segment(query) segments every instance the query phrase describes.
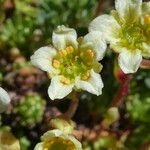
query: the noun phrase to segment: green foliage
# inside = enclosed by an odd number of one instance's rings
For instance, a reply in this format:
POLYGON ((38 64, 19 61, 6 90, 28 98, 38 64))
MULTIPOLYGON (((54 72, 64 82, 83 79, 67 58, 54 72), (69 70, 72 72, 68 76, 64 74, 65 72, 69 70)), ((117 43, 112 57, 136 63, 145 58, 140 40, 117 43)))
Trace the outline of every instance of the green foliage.
MULTIPOLYGON (((87 26, 90 21, 90 20, 94 14, 95 6, 97 0, 81 0, 83 1, 77 0, 70 1, 64 0, 54 0, 56 1, 50 0, 40 1, 24 0, 26 1, 14 0, 13 12, 10 17, 5 17, 5 13, 3 9, 0 13, 2 25, 0 29, 0 49, 14 47, 16 47, 22 50, 25 54, 30 55, 35 48, 39 47, 39 44, 43 42, 47 44, 51 41, 51 37, 50 35, 53 30, 57 25, 66 24, 72 27, 81 29, 84 28, 82 32, 86 31, 87 26), (44 39, 42 42, 41 39, 41 35, 44 39), (40 37, 37 42, 38 35, 40 37), (30 50, 31 52, 27 51, 30 50)), ((4 4, 4 2, 0 3, 4 4)))
POLYGON ((107 133, 109 135, 102 135, 95 140, 94 142, 90 143, 86 141, 83 142, 83 150, 109 150, 107 149, 116 150, 126 150, 126 148, 124 146, 123 141, 120 140, 122 139, 118 139, 115 135, 107 133))
POLYGON ((20 118, 20 124, 24 125, 22 126, 33 125, 41 121, 42 121, 43 116, 45 107, 45 101, 38 95, 32 94, 34 95, 27 95, 25 96, 21 99, 19 105, 14 108, 14 112, 18 114, 20 118))
POLYGON ((5 25, 2 30, 1 33, 1 35, 0 39, 4 42, 8 42, 7 44, 12 47, 16 47, 23 48, 23 47, 25 44, 26 43, 30 40, 30 37, 33 31, 33 21, 32 23, 31 18, 28 18, 18 15, 16 17, 15 15, 15 20, 9 19, 7 19, 5 25))
POLYGON ((150 138, 149 134, 150 132, 149 126, 150 120, 149 114, 150 112, 150 94, 149 92, 150 88, 149 83, 150 75, 150 71, 148 70, 140 70, 134 77, 131 83, 131 93, 127 98, 126 107, 128 108, 126 109, 130 120, 130 125, 132 129, 130 129, 131 131, 127 139, 125 144, 129 149, 136 150, 141 147, 148 142, 149 142, 150 138))
POLYGON ((37 4, 38 1, 35 1, 35 2, 31 0, 25 0, 23 1, 17 0, 14 1, 16 7, 16 11, 19 13, 21 13, 29 17, 34 18, 37 16, 37 11, 36 7, 32 6, 34 5, 38 5, 38 2, 37 4))
POLYGON ((130 118, 131 116, 132 121, 138 122, 149 123, 150 123, 150 115, 149 117, 150 111, 150 99, 149 95, 145 95, 141 94, 142 95, 138 94, 134 94, 136 95, 132 95, 128 97, 127 108, 127 113, 128 111, 130 118))
POLYGON ((90 20, 94 15, 95 8, 97 0, 68 0, 46 0, 44 1, 40 1, 39 9, 38 12, 38 16, 37 21, 43 34, 44 34, 46 40, 45 41, 46 44, 50 42, 51 41, 51 37, 50 33, 56 28, 56 26, 64 24, 65 25, 76 29, 80 31, 79 33, 82 35, 83 33, 87 32, 87 27, 90 20))
POLYGON ((136 150, 146 143, 149 142, 150 138, 150 133, 149 135, 150 131, 149 124, 147 125, 141 125, 133 130, 133 131, 129 136, 126 142, 127 147, 132 150, 136 150))
POLYGON ((28 150, 29 147, 31 143, 29 140, 30 139, 26 139, 28 138, 24 136, 20 138, 19 139, 21 150, 28 150))
POLYGON ((96 6, 95 4, 97 0, 75 0, 67 1, 69 0, 54 0, 56 1, 50 0, 44 0, 46 1, 41 1, 40 5, 38 21, 40 21, 38 22, 47 26, 45 27, 49 27, 49 29, 51 29, 55 28, 55 26, 62 24, 67 24, 72 27, 86 27, 90 21, 94 13, 95 6, 96 6))
POLYGON ((141 93, 139 94, 144 93, 142 94, 147 93, 148 95, 148 91, 150 90, 150 73, 149 69, 140 69, 134 76, 131 83, 131 91, 130 93, 132 94, 139 93, 141 93))
MULTIPOLYGON (((0 46, 2 49, 4 44, 6 48, 7 46, 12 47, 17 47, 25 50, 30 47, 28 46, 30 45, 25 44, 32 40, 33 29, 34 29, 36 23, 36 19, 37 11, 35 7, 31 7, 31 1, 26 1, 22 2, 19 0, 15 0, 14 2, 14 6, 10 3, 15 10, 13 11, 12 16, 11 18, 7 17, 9 18, 6 17, 0 29, 0 46)), ((3 4, 4 6, 4 3, 3 4)))
POLYGON ((118 139, 112 135, 113 136, 109 135, 111 136, 105 136, 107 137, 103 136, 105 137, 101 137, 95 142, 94 143, 94 150, 100 150, 112 148, 110 149, 115 150, 125 150, 123 147, 122 143, 118 141, 118 139))

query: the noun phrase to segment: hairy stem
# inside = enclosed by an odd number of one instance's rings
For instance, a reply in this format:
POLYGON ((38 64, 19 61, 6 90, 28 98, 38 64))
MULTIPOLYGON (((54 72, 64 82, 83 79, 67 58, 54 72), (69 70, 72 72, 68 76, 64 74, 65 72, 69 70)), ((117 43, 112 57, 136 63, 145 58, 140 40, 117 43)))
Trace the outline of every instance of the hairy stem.
POLYGON ((70 105, 67 111, 64 115, 66 118, 71 119, 74 115, 77 109, 79 101, 79 93, 75 93, 73 96, 73 98, 71 100, 70 105))
MULTIPOLYGON (((127 75, 123 74, 122 77, 123 75, 123 79, 120 83, 120 86, 115 97, 112 102, 111 105, 113 107, 117 106, 124 97, 128 95, 129 91, 129 84, 132 77, 132 75, 127 75)), ((145 68, 150 68, 150 60, 147 60, 143 59, 140 65, 140 67, 145 68)))
POLYGON ((119 106, 118 105, 124 97, 128 95, 129 91, 129 84, 132 77, 131 75, 127 75, 127 76, 120 84, 120 86, 115 97, 114 98, 111 104, 112 108, 113 107, 119 106))

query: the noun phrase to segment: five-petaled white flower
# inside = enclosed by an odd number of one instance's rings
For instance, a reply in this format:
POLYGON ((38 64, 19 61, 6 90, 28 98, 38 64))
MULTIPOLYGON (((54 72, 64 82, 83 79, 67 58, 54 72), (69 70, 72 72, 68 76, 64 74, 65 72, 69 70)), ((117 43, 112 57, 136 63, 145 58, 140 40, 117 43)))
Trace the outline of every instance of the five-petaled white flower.
POLYGON ((139 67, 142 60, 142 56, 148 58, 150 57, 150 2, 143 2, 142 4, 142 0, 116 0, 115 3, 116 10, 112 11, 111 15, 102 15, 96 18, 91 22, 89 27, 89 31, 98 31, 102 32, 103 36, 107 41, 110 45, 111 48, 115 51, 119 53, 119 64, 124 73, 132 73, 136 72, 139 67))
POLYGON ((31 56, 31 60, 32 64, 47 72, 51 78, 51 84, 48 90, 49 97, 53 100, 56 99, 62 99, 67 95, 74 89, 80 89, 85 90, 96 95, 100 95, 102 93, 103 83, 100 75, 99 74, 102 68, 102 66, 98 61, 102 59, 104 55, 106 48, 106 42, 102 38, 100 31, 94 31, 90 33, 83 37, 77 39, 77 35, 75 30, 71 28, 68 28, 62 25, 57 27, 57 29, 53 32, 52 39, 53 47, 49 46, 43 47, 39 49, 31 56))
POLYGON ((81 143, 72 136, 62 132, 61 130, 55 129, 56 130, 47 131, 41 138, 42 142, 38 143, 34 149, 35 150, 82 150, 82 148, 81 143))
POLYGON ((4 112, 9 104, 10 102, 10 98, 8 94, 4 89, 0 87, 0 113, 4 112))

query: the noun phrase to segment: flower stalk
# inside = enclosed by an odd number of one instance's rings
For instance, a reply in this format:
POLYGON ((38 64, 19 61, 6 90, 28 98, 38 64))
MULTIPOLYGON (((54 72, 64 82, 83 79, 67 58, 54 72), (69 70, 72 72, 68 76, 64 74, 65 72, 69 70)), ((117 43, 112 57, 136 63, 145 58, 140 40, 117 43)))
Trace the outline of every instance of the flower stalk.
MULTIPOLYGON (((115 97, 112 102, 111 105, 113 107, 117 106, 123 98, 124 97, 128 95, 129 93, 129 84, 132 77, 132 75, 130 74, 125 74, 120 70, 118 70, 117 77, 120 83, 120 86, 115 97)), ((141 68, 149 69, 150 67, 150 60, 143 59, 140 65, 141 68)))
POLYGON ((71 100, 70 105, 68 109, 65 114, 64 113, 65 118, 70 119, 73 117, 76 112, 79 102, 79 98, 80 94, 76 92, 75 93, 72 97, 73 97, 71 100))
POLYGON ((120 86, 118 90, 116 95, 112 101, 111 106, 111 107, 115 107, 119 105, 119 104, 122 100, 123 98, 129 94, 129 87, 130 81, 132 77, 132 75, 128 75, 122 74, 125 76, 127 76, 123 78, 122 82, 120 82, 120 86))

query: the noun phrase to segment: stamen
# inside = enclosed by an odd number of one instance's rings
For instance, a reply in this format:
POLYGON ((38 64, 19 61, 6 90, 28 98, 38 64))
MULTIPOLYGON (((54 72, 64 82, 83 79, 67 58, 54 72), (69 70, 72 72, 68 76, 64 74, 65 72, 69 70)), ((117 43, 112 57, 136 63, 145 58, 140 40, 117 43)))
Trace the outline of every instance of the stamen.
POLYGON ((70 46, 66 48, 67 53, 69 54, 73 53, 74 49, 72 46, 70 46))
POLYGON ((70 79, 63 76, 62 75, 61 81, 62 83, 67 85, 71 83, 70 79))
POLYGON ((86 52, 87 56, 92 59, 94 56, 94 54, 92 50, 90 49, 89 48, 86 52))
POLYGON ((60 51, 59 50, 59 54, 61 57, 65 57, 67 55, 67 51, 65 49, 60 51))
POLYGON ((83 80, 88 80, 90 76, 90 72, 88 71, 80 78, 83 80))
POLYGON ((150 24, 150 15, 145 15, 144 17, 144 21, 146 24, 150 24))
POLYGON ((58 69, 60 66, 60 61, 56 60, 58 59, 53 59, 53 63, 52 64, 54 68, 58 69))
POLYGON ((62 76, 61 80, 59 81, 63 84, 67 84, 65 85, 71 84, 76 76, 80 76, 82 80, 88 80, 90 77, 90 72, 89 70, 93 68, 97 69, 99 72, 99 67, 97 67, 97 65, 94 60, 95 60, 95 54, 93 50, 89 48, 88 49, 84 49, 80 48, 76 51, 73 46, 69 46, 64 49, 58 52, 58 53, 54 58, 52 63, 53 67, 57 69, 58 70, 58 74, 62 76))

